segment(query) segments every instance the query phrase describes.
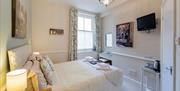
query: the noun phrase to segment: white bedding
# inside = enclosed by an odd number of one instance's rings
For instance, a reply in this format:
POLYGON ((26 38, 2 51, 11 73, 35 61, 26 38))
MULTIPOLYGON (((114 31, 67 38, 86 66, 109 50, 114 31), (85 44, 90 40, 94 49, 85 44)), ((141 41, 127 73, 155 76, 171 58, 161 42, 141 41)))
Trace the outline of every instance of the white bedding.
MULTIPOLYGON (((81 61, 68 62, 60 64, 55 64, 55 69, 57 73, 57 82, 56 84, 52 86, 52 91, 120 91, 122 83, 123 74, 122 71, 117 68, 113 67, 110 68, 113 70, 107 71, 97 70, 91 65, 81 60, 81 61)), ((11 71, 12 70, 22 67, 26 61, 26 60, 31 53, 31 49, 29 45, 25 45, 11 50, 8 50, 10 66, 11 71)))
POLYGON ((110 71, 95 70, 97 69, 93 67, 93 66, 85 62, 81 61, 76 61, 72 62, 68 62, 59 64, 55 64, 55 68, 58 76, 57 79, 57 83, 52 87, 53 91, 120 91, 122 83, 122 75, 123 77, 122 71, 117 68, 113 67, 112 66, 110 71))

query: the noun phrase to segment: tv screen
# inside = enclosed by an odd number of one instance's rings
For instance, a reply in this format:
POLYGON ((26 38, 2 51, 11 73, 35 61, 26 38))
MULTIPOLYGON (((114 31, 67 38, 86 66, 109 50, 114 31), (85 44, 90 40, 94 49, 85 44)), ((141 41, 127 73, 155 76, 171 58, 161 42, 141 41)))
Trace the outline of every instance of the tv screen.
POLYGON ((154 29, 156 28, 156 18, 155 13, 154 13, 141 17, 137 18, 137 25, 138 31, 144 31, 154 29))

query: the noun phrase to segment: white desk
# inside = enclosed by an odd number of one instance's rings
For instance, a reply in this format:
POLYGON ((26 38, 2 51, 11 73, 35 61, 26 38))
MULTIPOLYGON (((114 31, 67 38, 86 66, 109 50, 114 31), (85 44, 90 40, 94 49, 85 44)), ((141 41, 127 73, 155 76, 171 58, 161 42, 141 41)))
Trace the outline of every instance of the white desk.
POLYGON ((145 91, 160 91, 160 73, 148 68, 144 67, 142 67, 142 83, 141 87, 142 89, 140 90, 145 91))
POLYGON ((110 52, 105 53, 107 52, 102 52, 104 53, 100 53, 99 56, 100 57, 110 60, 112 60, 112 53, 110 52))

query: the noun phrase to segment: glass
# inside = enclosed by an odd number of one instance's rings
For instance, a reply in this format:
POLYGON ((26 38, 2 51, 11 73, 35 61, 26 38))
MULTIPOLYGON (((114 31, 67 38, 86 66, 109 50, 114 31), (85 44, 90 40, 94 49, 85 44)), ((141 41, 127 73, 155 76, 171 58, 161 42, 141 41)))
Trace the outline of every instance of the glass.
POLYGON ((106 35, 105 38, 106 36, 105 42, 106 40, 106 47, 112 47, 113 45, 112 37, 112 33, 108 33, 110 34, 106 34, 106 35))
POLYGON ((78 17, 78 30, 84 30, 84 21, 83 17, 78 17))
POLYGON ((82 31, 78 31, 78 50, 89 49, 93 49, 93 33, 91 32, 82 31))
POLYGON ((92 20, 88 18, 83 19, 86 21, 84 23, 85 27, 84 25, 85 29, 83 30, 92 31, 92 20))

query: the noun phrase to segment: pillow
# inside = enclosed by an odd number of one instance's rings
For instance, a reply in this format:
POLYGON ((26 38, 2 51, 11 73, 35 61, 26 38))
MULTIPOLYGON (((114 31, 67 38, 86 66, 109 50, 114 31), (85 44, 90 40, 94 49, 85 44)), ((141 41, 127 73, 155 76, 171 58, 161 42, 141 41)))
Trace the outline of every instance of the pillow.
POLYGON ((26 91, 39 91, 38 79, 36 74, 34 72, 30 71, 30 73, 31 73, 34 75, 30 75, 27 79, 27 86, 26 91))
POLYGON ((36 57, 34 55, 30 55, 28 58, 29 61, 36 61, 36 57))
POLYGON ((31 70, 31 68, 33 64, 33 62, 32 61, 28 61, 24 64, 23 68, 27 70, 27 71, 31 70))
POLYGON ((48 84, 47 86, 47 82, 41 70, 39 61, 33 61, 34 63, 31 70, 36 73, 38 80, 38 84, 40 89, 47 88, 48 84))
POLYGON ((42 71, 43 72, 46 79, 49 84, 52 85, 55 83, 54 71, 52 70, 47 60, 46 59, 42 59, 41 63, 41 67, 42 71))
POLYGON ((39 87, 38 83, 37 79, 38 80, 36 76, 36 72, 35 74, 31 69, 33 65, 33 62, 31 61, 27 61, 23 66, 23 68, 27 70, 28 71, 27 76, 27 86, 26 91, 39 91, 39 87))
POLYGON ((42 60, 42 56, 40 55, 35 55, 33 54, 29 56, 28 59, 28 60, 33 61, 37 61, 35 60, 40 61, 42 60))
POLYGON ((54 70, 55 72, 55 69, 54 65, 52 61, 48 56, 44 56, 43 58, 47 61, 50 66, 53 72, 54 70))
POLYGON ((27 70, 28 71, 27 78, 27 86, 26 91, 39 91, 39 88, 37 74, 36 73, 32 71, 33 62, 32 61, 28 61, 24 64, 23 68, 27 70))
POLYGON ((40 55, 35 55, 37 60, 40 61, 42 60, 42 56, 40 55))

